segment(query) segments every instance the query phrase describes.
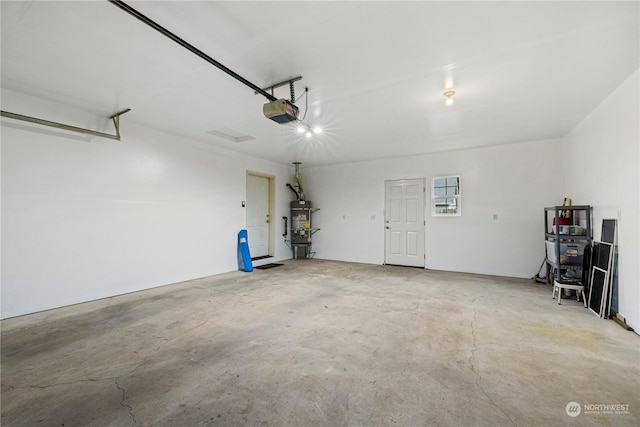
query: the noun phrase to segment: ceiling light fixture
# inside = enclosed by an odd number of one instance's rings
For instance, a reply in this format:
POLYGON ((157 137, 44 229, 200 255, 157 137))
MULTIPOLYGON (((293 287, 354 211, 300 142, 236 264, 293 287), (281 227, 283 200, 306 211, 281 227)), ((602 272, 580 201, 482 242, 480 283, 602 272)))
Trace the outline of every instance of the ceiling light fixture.
POLYGON ((308 139, 310 139, 315 135, 320 135, 323 131, 322 127, 318 124, 312 125, 305 120, 308 110, 308 87, 305 87, 304 93, 297 99, 294 97, 293 88, 291 88, 292 102, 297 101, 303 96, 305 97, 305 104, 304 113, 301 118, 297 119, 297 123, 296 130, 298 134, 303 135, 308 139))
POLYGON ((453 101, 453 96, 455 95, 455 91, 451 90, 447 90, 449 91, 444 92, 443 96, 444 95, 446 99, 445 102, 445 104, 449 106, 452 105, 453 101))
POLYGON ((308 139, 310 139, 314 134, 317 135, 321 134, 323 130, 322 129, 319 125, 316 125, 312 126, 302 121, 299 121, 296 130, 298 134, 304 134, 304 136, 308 139))

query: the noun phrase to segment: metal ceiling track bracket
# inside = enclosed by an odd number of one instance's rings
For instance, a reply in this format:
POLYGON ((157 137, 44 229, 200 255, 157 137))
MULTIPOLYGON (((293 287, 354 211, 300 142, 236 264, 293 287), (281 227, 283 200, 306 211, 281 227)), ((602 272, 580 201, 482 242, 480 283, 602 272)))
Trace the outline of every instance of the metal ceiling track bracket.
POLYGON ((130 109, 128 108, 110 116, 114 124, 116 132, 115 135, 69 125, 19 114, 4 111, 0 111, 0 116, 12 119, 24 121, 35 124, 52 127, 64 130, 110 139, 120 141, 121 139, 119 121, 120 116, 130 111, 130 109))
MULTIPOLYGON (((289 84, 291 96, 291 102, 295 104, 294 83, 295 82, 300 80, 304 77, 298 76, 293 78, 277 83, 267 87, 263 88, 262 91, 271 91, 272 96, 275 89, 289 84)), ((255 91, 254 94, 261 94, 261 92, 255 91)))

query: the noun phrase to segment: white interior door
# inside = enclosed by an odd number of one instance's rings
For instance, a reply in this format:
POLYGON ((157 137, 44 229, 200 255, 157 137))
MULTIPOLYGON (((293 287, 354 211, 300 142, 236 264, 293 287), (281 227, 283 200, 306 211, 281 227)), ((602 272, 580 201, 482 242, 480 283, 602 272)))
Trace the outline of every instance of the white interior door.
POLYGON ((425 191, 424 179, 408 179, 410 180, 385 181, 385 264, 421 267, 425 267, 425 219, 424 215, 425 191))
POLYGON ((269 178, 249 174, 247 177, 247 201, 246 205, 247 219, 247 227, 249 246, 251 257, 255 258, 269 255, 269 201, 270 197, 269 192, 269 178))

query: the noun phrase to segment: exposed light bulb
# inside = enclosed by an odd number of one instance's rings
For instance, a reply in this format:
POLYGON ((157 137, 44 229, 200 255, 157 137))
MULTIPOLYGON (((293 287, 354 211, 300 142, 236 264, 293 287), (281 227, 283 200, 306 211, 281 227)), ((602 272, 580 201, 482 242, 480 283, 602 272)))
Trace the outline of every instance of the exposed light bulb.
POLYGON ((307 131, 305 135, 307 139, 311 138, 313 134, 312 133, 311 131, 307 131))
POLYGON ((446 97, 445 104, 448 105, 448 106, 453 104, 453 96, 455 95, 455 91, 451 90, 445 91, 443 95, 446 97))
POLYGON ((306 130, 306 129, 301 123, 297 128, 297 132, 301 134, 305 132, 306 130))
POLYGON ((319 126, 314 126, 312 130, 314 132, 312 133, 318 134, 322 133, 322 128, 319 126))

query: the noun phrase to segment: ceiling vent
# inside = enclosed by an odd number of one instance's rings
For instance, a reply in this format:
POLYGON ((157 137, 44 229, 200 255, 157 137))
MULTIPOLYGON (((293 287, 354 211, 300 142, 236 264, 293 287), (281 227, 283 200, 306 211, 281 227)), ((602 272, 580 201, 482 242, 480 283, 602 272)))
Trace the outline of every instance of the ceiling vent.
POLYGON ((249 141, 255 139, 255 137, 236 130, 229 128, 226 127, 210 131, 206 133, 237 143, 249 141))

